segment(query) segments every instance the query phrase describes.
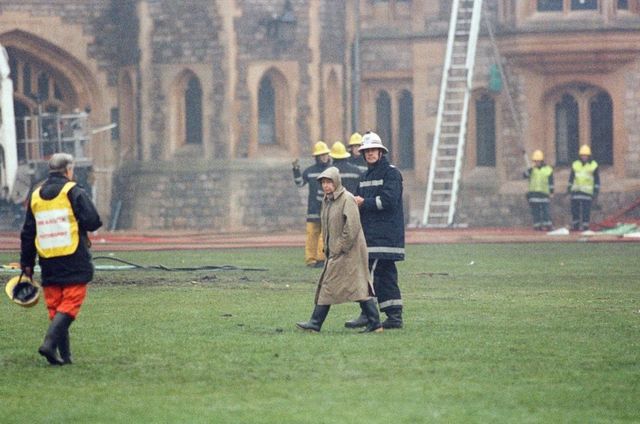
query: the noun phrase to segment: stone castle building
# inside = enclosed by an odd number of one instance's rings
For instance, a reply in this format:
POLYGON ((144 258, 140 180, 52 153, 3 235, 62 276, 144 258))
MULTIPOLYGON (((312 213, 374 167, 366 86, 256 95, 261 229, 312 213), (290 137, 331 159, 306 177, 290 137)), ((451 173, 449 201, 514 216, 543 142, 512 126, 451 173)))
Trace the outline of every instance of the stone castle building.
MULTIPOLYGON (((92 126, 115 122, 119 127, 92 138, 96 203, 112 228, 159 229, 202 229, 216 231, 277 230, 303 228, 305 194, 293 184, 289 163, 297 156, 310 163, 309 151, 315 141, 347 140, 352 131, 376 130, 390 149, 391 161, 401 169, 405 178, 409 224, 416 225, 422 216, 449 19, 451 0, 21 0, 0 2, 0 43, 7 48, 14 82, 16 116, 26 116, 40 110, 66 112, 89 107, 92 126)), ((640 0, 485 0, 484 13, 496 36, 493 44, 484 23, 479 42, 467 133, 466 153, 457 222, 473 225, 528 225, 523 154, 542 148, 549 163, 555 166, 557 191, 565 191, 570 165, 580 144, 590 144, 601 167, 603 189, 595 219, 606 216, 640 196, 640 0), (495 73, 498 63, 505 70, 504 78, 495 73)), ((556 225, 567 224, 568 199, 557 195, 552 204, 556 225)))

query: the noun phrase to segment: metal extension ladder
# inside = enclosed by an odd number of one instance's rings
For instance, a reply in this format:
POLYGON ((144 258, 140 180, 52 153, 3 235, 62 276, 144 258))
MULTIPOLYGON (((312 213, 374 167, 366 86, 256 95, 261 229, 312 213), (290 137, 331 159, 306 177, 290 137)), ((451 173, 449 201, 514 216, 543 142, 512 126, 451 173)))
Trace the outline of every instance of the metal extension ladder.
POLYGON ((481 20, 482 0, 453 0, 445 60, 440 92, 436 126, 433 142, 426 197, 422 225, 428 227, 449 227, 453 225, 464 151, 469 101, 472 85, 477 43, 481 20))

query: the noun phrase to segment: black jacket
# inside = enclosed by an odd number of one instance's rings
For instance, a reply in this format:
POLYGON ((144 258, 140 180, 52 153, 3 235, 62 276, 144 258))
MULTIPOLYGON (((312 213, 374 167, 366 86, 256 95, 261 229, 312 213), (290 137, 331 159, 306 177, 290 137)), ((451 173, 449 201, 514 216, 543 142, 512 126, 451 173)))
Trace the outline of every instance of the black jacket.
POLYGON ((362 173, 358 167, 350 163, 349 163, 348 159, 333 159, 333 164, 339 171, 341 179, 342 184, 351 194, 355 195, 357 191, 362 173))
POLYGON ((357 166, 361 173, 362 173, 366 172, 368 167, 363 155, 356 157, 352 155, 347 159, 352 165, 357 166))
POLYGON ((301 173, 300 168, 296 167, 293 168, 293 175, 294 181, 298 187, 302 187, 307 183, 309 187, 309 190, 307 208, 307 222, 320 222, 320 212, 324 193, 321 186, 317 180, 317 178, 330 164, 324 164, 318 161, 315 164, 307 168, 301 173))
POLYGON ((361 178, 357 194, 365 199, 360 209, 361 221, 367 243, 370 259, 404 260, 405 253, 404 246, 404 236, 403 187, 403 180, 400 171, 389 163, 384 155, 373 167, 369 167, 367 171, 361 178))
MULTIPOLYGON (((41 269, 42 286, 87 283, 92 280, 94 269, 89 248, 90 244, 87 232, 94 231, 103 226, 100 217, 90 198, 84 190, 76 185, 69 191, 68 196, 79 227, 79 234, 80 240, 77 250, 71 255, 49 258, 38 258, 41 269)), ((30 194, 24 223, 21 233, 21 266, 34 267, 37 252, 35 244, 36 230, 36 223, 31 207, 31 196, 30 194)), ((51 173, 41 186, 40 195, 44 200, 54 199, 69 180, 60 173, 51 173)))

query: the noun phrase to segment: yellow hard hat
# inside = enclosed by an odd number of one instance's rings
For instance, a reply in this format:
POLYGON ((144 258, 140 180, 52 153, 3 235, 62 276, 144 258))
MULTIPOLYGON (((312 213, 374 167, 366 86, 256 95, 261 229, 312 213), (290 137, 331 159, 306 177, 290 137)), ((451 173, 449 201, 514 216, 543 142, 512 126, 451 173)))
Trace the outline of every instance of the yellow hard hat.
POLYGON ((362 143, 362 136, 360 133, 356 132, 354 132, 350 137, 348 144, 348 146, 359 145, 363 144, 362 143))
POLYGON ((540 150, 535 150, 532 155, 532 160, 535 161, 543 161, 544 159, 544 155, 542 151, 540 150))
POLYGON ((347 158, 351 156, 346 150, 346 148, 342 142, 341 141, 337 141, 332 145, 331 149, 330 154, 329 154, 331 158, 338 159, 343 159, 347 158))
POLYGON ((41 289, 40 285, 35 281, 25 275, 21 274, 10 279, 5 286, 5 291, 8 297, 15 303, 23 307, 33 307, 38 303, 40 295, 41 289))
POLYGON ((579 150, 579 156, 591 156, 592 153, 591 152, 590 146, 585 144, 586 145, 582 145, 579 150))
POLYGON ((312 155, 314 156, 318 156, 331 153, 330 152, 330 151, 327 145, 327 144, 322 141, 317 141, 314 146, 312 155))

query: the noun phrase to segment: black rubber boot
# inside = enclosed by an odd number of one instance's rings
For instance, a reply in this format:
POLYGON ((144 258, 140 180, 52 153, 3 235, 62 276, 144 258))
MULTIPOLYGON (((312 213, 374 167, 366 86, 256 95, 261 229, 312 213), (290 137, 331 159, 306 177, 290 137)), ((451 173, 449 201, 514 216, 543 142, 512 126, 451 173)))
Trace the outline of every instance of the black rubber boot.
POLYGON ((330 309, 330 305, 316 305, 314 309, 311 317, 308 322, 300 322, 296 323, 297 327, 305 331, 320 332, 323 323, 330 309))
POLYGON ((72 316, 62 313, 57 313, 52 320, 48 329, 43 343, 38 350, 39 354, 45 357, 51 365, 63 365, 64 363, 58 354, 57 350, 61 336, 68 331, 69 326, 73 320, 72 316))
MULTIPOLYGON (((347 328, 352 328, 350 329, 366 327, 369 321, 368 320, 367 315, 364 308, 363 309, 362 301, 360 304, 362 312, 361 313, 358 317, 352 320, 346 321, 344 325, 347 328)), ((371 299, 374 303, 375 305, 375 300, 371 299)))
POLYGON ((383 327, 381 323, 376 303, 374 299, 370 299, 365 301, 361 301, 360 303, 363 313, 366 315, 368 322, 366 326, 360 333, 365 333, 374 332, 378 333, 383 331, 383 327))
POLYGON ((69 335, 68 331, 61 336, 58 342, 58 351, 64 365, 72 364, 72 360, 71 356, 69 335))
POLYGON ((387 318, 382 324, 383 328, 388 329, 400 329, 403 327, 402 312, 401 308, 394 309, 385 311, 387 318))
POLYGON ((67 327, 66 331, 63 332, 60 337, 58 343, 58 351, 62 360, 64 365, 72 364, 72 361, 70 347, 70 343, 69 328, 67 327))

